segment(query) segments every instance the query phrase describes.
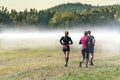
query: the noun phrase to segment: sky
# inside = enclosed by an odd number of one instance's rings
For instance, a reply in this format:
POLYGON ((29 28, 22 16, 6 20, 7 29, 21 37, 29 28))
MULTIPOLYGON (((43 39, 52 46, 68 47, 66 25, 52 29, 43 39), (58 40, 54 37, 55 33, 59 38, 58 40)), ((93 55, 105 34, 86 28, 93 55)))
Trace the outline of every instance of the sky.
POLYGON ((53 7, 60 4, 71 3, 75 3, 79 2, 84 4, 99 5, 99 6, 104 5, 105 5, 120 4, 120 0, 0 0, 0 6, 2 6, 7 7, 10 11, 10 9, 14 9, 18 11, 23 11, 26 7, 29 11, 30 8, 36 8, 38 10, 42 10, 53 7))

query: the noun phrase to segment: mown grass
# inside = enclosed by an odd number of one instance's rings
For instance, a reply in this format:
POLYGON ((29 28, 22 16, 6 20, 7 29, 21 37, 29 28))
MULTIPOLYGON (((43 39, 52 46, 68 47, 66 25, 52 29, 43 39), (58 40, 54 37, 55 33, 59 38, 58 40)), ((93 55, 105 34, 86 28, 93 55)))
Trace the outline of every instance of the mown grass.
POLYGON ((82 69, 84 70, 80 70, 76 72, 67 74, 66 76, 56 79, 54 80, 119 80, 120 78, 119 73, 120 75, 120 71, 118 71, 120 66, 114 66, 108 67, 110 66, 103 66, 105 67, 101 67, 93 68, 88 70, 82 69))
POLYGON ((81 68, 77 71, 76 72, 72 72, 64 76, 54 79, 52 80, 120 80, 120 62, 119 64, 120 60, 119 61, 120 57, 120 54, 119 56, 115 56, 107 58, 97 59, 95 62, 96 65, 93 66, 88 68, 81 68))
MULTIPOLYGON (((81 57, 80 50, 81 49, 71 48, 71 50, 69 64, 67 68, 65 67, 64 66, 64 56, 62 50, 61 52, 61 47, 52 48, 52 47, 50 48, 41 48, 33 49, 27 48, 21 49, 1 50, 0 51, 0 80, 119 80, 120 68, 119 60, 120 56, 113 56, 108 58, 108 57, 101 58, 101 55, 99 54, 98 53, 99 57, 95 59, 95 63, 96 65, 87 69, 85 68, 81 68, 77 65, 79 65, 80 57, 81 57)), ((97 57, 97 52, 96 55, 97 57)))

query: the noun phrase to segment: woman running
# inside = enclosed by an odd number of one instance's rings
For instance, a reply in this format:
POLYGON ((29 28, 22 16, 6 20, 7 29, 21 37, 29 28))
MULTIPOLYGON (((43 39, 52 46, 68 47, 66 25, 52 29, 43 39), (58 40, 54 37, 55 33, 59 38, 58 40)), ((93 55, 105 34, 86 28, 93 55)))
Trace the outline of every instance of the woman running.
POLYGON ((88 32, 86 30, 84 33, 84 36, 80 39, 79 44, 82 44, 82 51, 81 49, 82 55, 82 60, 80 61, 80 65, 78 66, 82 67, 82 64, 85 59, 86 59, 86 68, 88 68, 89 56, 88 46, 89 40, 88 32))
POLYGON ((62 36, 60 40, 61 45, 63 45, 63 50, 65 57, 65 67, 69 66, 68 65, 69 58, 70 46, 69 45, 73 44, 73 42, 71 38, 71 37, 68 36, 69 32, 67 31, 65 31, 65 36, 62 36))

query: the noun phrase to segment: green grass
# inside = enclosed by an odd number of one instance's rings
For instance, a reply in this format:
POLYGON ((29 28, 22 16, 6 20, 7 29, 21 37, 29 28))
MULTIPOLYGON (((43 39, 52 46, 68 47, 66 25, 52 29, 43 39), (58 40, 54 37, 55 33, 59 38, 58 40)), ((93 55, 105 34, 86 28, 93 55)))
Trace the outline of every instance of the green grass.
POLYGON ((119 64, 120 60, 119 61, 120 57, 120 54, 119 56, 115 56, 108 58, 101 59, 97 59, 95 62, 96 65, 94 66, 89 67, 88 69, 86 68, 81 68, 77 71, 76 72, 72 72, 64 76, 54 79, 52 80, 120 80, 120 62, 119 64))
POLYGON ((0 80, 119 80, 120 68, 120 55, 116 56, 107 57, 102 58, 102 55, 96 53, 95 66, 90 67, 87 69, 82 67, 81 69, 78 65, 79 65, 80 58, 81 56, 80 51, 81 50, 72 48, 71 50, 69 64, 67 68, 64 67, 64 56, 62 50, 61 52, 61 47, 55 47, 57 48, 52 48, 46 49, 46 48, 28 49, 18 49, 4 50, 0 50, 0 80), (99 57, 96 56, 99 55, 99 57))
POLYGON ((77 71, 77 72, 67 74, 66 76, 56 79, 54 80, 119 80, 120 78, 119 73, 120 75, 120 71, 118 71, 120 66, 105 66, 103 67, 96 67, 98 68, 93 67, 91 70, 91 68, 86 70, 85 69, 77 71))

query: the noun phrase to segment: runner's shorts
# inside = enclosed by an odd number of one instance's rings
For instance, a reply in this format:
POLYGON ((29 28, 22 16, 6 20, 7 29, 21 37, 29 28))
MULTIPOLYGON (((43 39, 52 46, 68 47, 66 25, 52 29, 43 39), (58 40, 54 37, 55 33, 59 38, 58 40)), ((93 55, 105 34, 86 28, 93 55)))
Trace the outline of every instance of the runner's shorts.
POLYGON ((94 47, 89 47, 89 53, 94 53, 94 47))
POLYGON ((68 46, 63 46, 63 52, 70 51, 70 47, 68 46))

